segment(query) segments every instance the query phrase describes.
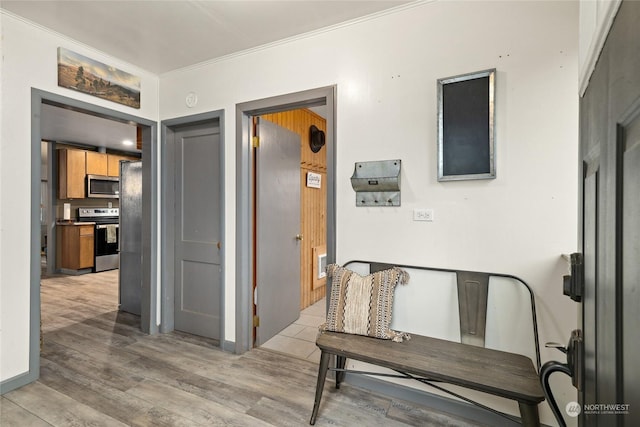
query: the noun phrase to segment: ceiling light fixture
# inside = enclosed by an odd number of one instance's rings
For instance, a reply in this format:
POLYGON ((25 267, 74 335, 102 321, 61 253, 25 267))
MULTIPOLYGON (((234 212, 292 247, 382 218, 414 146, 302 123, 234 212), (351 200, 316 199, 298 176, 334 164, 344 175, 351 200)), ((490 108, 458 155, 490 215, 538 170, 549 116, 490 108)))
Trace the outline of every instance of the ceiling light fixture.
POLYGON ((123 139, 122 144, 126 146, 131 146, 133 145, 133 141, 126 139, 128 140, 124 140, 123 139))

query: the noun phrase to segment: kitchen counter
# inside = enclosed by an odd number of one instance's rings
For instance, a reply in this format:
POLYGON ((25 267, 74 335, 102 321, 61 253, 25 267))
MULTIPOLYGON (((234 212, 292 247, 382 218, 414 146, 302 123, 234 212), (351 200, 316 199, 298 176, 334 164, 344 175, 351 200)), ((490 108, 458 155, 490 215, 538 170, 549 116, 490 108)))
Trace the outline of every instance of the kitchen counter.
POLYGON ((92 225, 96 225, 96 223, 94 222, 76 222, 70 221, 72 222, 62 221, 58 221, 57 220, 56 225, 63 226, 75 226, 92 225))

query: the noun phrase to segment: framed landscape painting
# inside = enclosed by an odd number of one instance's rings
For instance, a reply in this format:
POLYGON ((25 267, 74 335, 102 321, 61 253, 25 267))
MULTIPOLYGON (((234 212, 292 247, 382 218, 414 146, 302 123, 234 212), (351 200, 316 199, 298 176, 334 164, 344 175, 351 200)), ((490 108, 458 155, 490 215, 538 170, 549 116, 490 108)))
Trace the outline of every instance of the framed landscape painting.
POLYGON ((61 47, 58 47, 58 86, 67 88, 135 108, 140 108, 140 78, 111 66, 107 65, 61 47))

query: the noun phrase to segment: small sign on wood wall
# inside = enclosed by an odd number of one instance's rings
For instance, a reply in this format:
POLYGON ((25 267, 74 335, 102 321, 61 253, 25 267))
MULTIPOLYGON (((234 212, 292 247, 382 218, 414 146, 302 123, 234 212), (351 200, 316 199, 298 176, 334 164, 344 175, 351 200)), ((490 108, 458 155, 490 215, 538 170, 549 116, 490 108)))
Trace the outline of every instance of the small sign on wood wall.
POLYGON ((312 188, 316 188, 320 189, 321 187, 321 174, 314 173, 312 172, 307 172, 306 186, 312 188))

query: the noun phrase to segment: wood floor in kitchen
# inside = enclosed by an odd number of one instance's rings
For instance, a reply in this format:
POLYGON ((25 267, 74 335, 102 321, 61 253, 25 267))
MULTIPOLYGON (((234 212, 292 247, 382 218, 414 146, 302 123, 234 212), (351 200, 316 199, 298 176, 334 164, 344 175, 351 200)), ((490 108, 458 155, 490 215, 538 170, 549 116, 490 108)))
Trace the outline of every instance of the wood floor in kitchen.
MULTIPOLYGON (((256 349, 239 356, 220 351, 214 341, 178 332, 150 336, 140 332, 138 316, 117 311, 117 270, 97 274, 52 277, 41 282, 43 343, 39 381, 8 393, 0 398, 0 426, 11 426, 196 426, 200 425, 269 426, 307 426, 313 404, 317 363, 265 349, 256 349)), ((328 380, 316 426, 333 426, 471 426, 476 424, 409 403, 374 394, 345 384, 337 393, 328 380)))

